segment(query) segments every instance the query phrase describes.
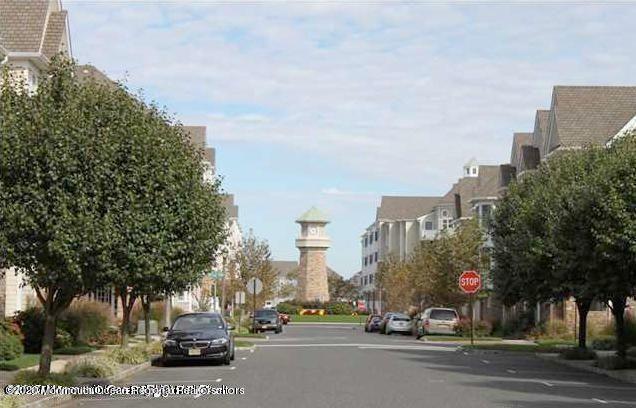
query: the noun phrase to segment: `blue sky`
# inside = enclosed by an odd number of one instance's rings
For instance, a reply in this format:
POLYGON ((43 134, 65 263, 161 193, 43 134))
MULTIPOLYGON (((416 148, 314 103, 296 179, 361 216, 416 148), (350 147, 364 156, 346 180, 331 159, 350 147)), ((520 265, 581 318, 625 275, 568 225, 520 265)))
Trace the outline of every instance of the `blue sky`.
POLYGON ((333 241, 327 261, 338 272, 348 277, 360 268, 359 234, 373 221, 380 195, 443 195, 460 175, 462 164, 474 156, 483 164, 505 163, 509 158, 512 132, 532 131, 535 109, 549 107, 553 84, 635 85, 636 47, 636 7, 618 2, 607 5, 578 1, 561 4, 518 2, 436 2, 432 4, 307 2, 271 2, 151 1, 67 1, 74 55, 81 63, 92 63, 115 79, 127 78, 129 85, 165 106, 186 124, 208 126, 208 144, 217 148, 217 167, 227 191, 236 194, 242 227, 269 241, 276 259, 297 259, 295 218, 313 204, 328 212, 333 220, 328 229, 333 241))

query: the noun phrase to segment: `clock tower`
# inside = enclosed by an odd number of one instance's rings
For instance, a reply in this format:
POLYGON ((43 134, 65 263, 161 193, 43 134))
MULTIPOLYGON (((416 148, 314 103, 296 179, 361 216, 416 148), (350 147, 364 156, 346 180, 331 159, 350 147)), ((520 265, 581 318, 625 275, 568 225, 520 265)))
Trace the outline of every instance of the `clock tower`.
POLYGON ((300 254, 297 298, 304 301, 313 301, 317 300, 323 302, 329 301, 328 277, 326 261, 326 252, 330 245, 330 240, 326 233, 325 228, 329 221, 325 215, 315 207, 312 207, 295 221, 301 225, 300 237, 296 239, 296 246, 299 250, 300 254))

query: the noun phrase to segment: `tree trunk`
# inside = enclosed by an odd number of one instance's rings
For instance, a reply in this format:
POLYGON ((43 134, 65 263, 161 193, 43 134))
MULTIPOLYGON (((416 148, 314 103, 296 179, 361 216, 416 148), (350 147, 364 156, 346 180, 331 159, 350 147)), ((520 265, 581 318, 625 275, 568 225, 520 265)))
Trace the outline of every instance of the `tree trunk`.
POLYGON ((579 324, 578 343, 578 347, 582 349, 586 349, 587 329, 587 317, 591 306, 592 300, 587 298, 576 299, 576 304, 579 314, 579 324))
POLYGON ((627 346, 625 336, 625 321, 626 297, 613 297, 612 300, 612 306, 611 311, 614 316, 616 325, 617 356, 622 359, 626 359, 626 354, 627 346))
POLYGON ((122 323, 120 332, 121 334, 121 348, 127 348, 129 341, 130 317, 131 313, 136 299, 136 297, 124 290, 125 291, 120 291, 120 296, 122 304, 122 323))
POLYGON ((42 376, 48 376, 50 372, 53 350, 56 332, 56 316, 51 309, 52 298, 45 306, 45 320, 40 359, 38 374, 42 376))
POLYGON ((148 296, 142 296, 141 299, 143 311, 144 318, 144 322, 145 342, 149 344, 151 340, 149 330, 150 332, 150 300, 148 296))

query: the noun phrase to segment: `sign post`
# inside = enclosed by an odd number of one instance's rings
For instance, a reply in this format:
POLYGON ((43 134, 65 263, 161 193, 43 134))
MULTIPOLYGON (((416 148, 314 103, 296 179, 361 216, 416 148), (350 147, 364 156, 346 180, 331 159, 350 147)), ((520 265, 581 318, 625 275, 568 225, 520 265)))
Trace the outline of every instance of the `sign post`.
POLYGON ((252 332, 254 332, 256 326, 255 322, 256 318, 255 316, 256 300, 256 295, 260 293, 263 289, 263 285, 261 280, 255 277, 249 279, 246 286, 247 292, 253 295, 253 300, 252 323, 252 332))
MULTIPOLYGON (((244 304, 245 302, 245 292, 241 291, 237 291, 236 293, 235 291, 235 304, 239 306, 244 304)), ((237 331, 240 335, 241 322, 242 310, 243 312, 242 306, 239 310, 239 318, 237 331)))
POLYGON ((474 299, 474 294, 480 290, 481 286, 481 278, 480 274, 475 271, 464 271, 459 278, 459 287, 464 293, 469 294, 470 325, 471 326, 470 333, 471 342, 471 346, 474 345, 474 299))

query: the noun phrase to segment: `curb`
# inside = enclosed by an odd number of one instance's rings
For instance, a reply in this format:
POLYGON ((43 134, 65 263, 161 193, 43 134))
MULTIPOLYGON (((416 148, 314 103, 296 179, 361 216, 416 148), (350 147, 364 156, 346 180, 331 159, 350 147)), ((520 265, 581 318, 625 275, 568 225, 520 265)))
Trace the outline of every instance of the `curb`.
POLYGON ((628 383, 636 384, 636 370, 607 370, 596 367, 589 364, 589 361, 576 361, 564 360, 558 357, 558 355, 552 354, 542 354, 544 355, 537 354, 538 357, 544 360, 567 366, 573 368, 613 378, 628 383))
MULTIPOLYGON (((52 395, 24 404, 23 408, 47 408, 53 406, 58 406, 73 399, 73 395, 52 395)), ((151 365, 151 361, 150 361, 127 368, 110 377, 103 379, 94 379, 97 381, 102 381, 108 383, 113 383, 119 381, 136 373, 148 369, 151 365)))

